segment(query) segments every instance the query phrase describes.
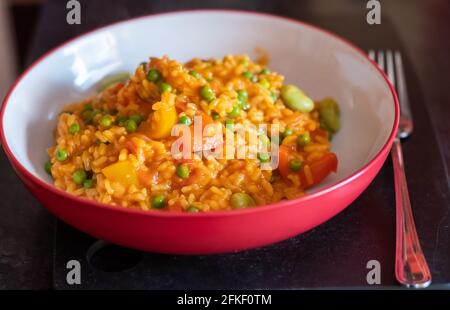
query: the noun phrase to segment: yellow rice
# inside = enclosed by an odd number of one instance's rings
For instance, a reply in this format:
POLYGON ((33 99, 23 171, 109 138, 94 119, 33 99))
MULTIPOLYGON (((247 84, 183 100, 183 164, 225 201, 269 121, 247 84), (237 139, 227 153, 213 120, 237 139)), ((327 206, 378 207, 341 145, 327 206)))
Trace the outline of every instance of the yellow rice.
MULTIPOLYGON (((304 185, 295 173, 285 178, 280 177, 278 171, 262 170, 257 159, 232 159, 200 158, 190 161, 191 181, 182 183, 176 173, 177 162, 170 153, 170 148, 176 137, 150 138, 140 131, 141 127, 134 133, 128 133, 124 126, 116 123, 118 116, 129 116, 139 112, 147 120, 154 112, 156 103, 162 98, 157 84, 147 79, 148 69, 158 69, 165 83, 171 84, 178 119, 182 116, 192 117, 200 114, 211 115, 212 110, 219 115, 218 123, 223 123, 237 102, 237 89, 247 90, 250 109, 241 112, 240 116, 234 119, 234 124, 279 124, 281 133, 288 127, 293 130, 293 135, 286 137, 281 144, 288 146, 295 145, 298 134, 308 132, 312 134, 320 130, 318 110, 307 113, 295 112, 287 108, 279 97, 285 78, 278 73, 260 74, 257 78, 266 80, 270 86, 266 88, 259 83, 243 77, 243 73, 247 71, 258 73, 265 67, 261 64, 253 62, 246 55, 228 56, 221 59, 193 59, 184 65, 167 57, 151 58, 147 65, 140 65, 128 81, 114 85, 87 99, 67 106, 58 118, 55 133, 55 145, 47 150, 52 164, 51 173, 56 187, 77 196, 84 197, 104 203, 131 208, 152 210, 151 197, 157 194, 163 194, 165 198, 165 209, 183 211, 193 206, 202 211, 228 210, 233 208, 230 202, 231 194, 242 192, 251 196, 258 206, 304 195, 304 185), (139 172, 139 182, 131 185, 108 179, 103 172, 105 167, 124 161, 130 162, 133 169, 139 172), (95 110, 108 112, 113 122, 111 126, 103 127, 98 123, 104 112, 96 114, 90 123, 82 118, 87 103, 95 110), (95 183, 89 188, 75 183, 72 176, 75 171, 80 169, 85 170, 95 183), (217 97, 209 103, 202 98, 198 89, 209 82, 217 97), (61 149, 67 150, 68 158, 63 161, 56 160, 56 152, 61 149), (69 129, 72 124, 80 124, 81 130, 76 133, 70 133, 69 129), (198 79, 188 73, 193 69, 202 76, 198 79), (152 176, 141 183, 141 175, 152 176), (133 146, 130 151, 130 142, 133 146)), ((330 151, 330 142, 327 134, 313 135, 312 143, 297 152, 298 158, 304 161, 304 168, 308 183, 313 183, 309 163, 321 158, 330 151)))

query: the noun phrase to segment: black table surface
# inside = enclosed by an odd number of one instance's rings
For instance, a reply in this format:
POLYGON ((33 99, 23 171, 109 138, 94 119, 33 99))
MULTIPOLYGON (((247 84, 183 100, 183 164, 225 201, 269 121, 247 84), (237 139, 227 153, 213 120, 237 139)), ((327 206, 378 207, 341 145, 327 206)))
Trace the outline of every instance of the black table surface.
MULTIPOLYGON (((433 288, 450 287, 450 240, 449 236, 450 178, 448 167, 450 163, 450 93, 448 87, 450 79, 450 2, 445 0, 423 1, 382 1, 382 24, 375 26, 366 25, 366 1, 343 0, 339 1, 253 1, 180 1, 158 0, 141 1, 101 0, 81 1, 82 25, 67 25, 66 20, 66 1, 48 1, 43 9, 28 60, 29 64, 50 49, 77 35, 109 23, 152 13, 199 8, 230 8, 257 11, 286 16, 309 22, 338 33, 364 49, 400 49, 405 57, 407 81, 415 123, 415 132, 403 145, 411 198, 419 236, 433 275, 433 288)), ((272 246, 240 253, 217 256, 187 257, 144 254, 144 260, 153 264, 151 273, 144 265, 122 275, 89 271, 87 280, 95 284, 83 286, 87 288, 129 287, 142 288, 272 288, 335 287, 364 286, 367 260, 375 259, 381 262, 382 286, 394 288, 395 204, 391 162, 389 158, 380 173, 366 191, 346 210, 328 222, 305 234, 272 246), (153 277, 153 282, 143 281, 148 276, 153 277), (121 285, 117 285, 123 277, 129 277, 121 285), (181 277, 175 275, 185 271, 181 277)), ((86 244, 93 243, 90 238, 55 220, 27 191, 13 171, 2 150, 0 154, 0 190, 2 195, 0 211, 0 288, 63 288, 62 271, 67 260, 80 258, 71 256, 77 248, 84 254, 86 244)))

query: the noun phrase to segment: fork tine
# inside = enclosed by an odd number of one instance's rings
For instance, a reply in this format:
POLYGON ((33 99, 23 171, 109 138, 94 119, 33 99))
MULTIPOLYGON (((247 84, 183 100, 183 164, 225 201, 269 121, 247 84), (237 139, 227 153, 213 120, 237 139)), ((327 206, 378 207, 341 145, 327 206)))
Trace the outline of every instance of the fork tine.
POLYGON ((394 51, 394 57, 396 70, 397 84, 397 89, 400 103, 401 107, 401 114, 411 119, 412 119, 411 109, 410 109, 408 93, 407 93, 405 77, 404 73, 402 57, 400 51, 394 51))
POLYGON ((387 72, 388 77, 393 86, 396 87, 395 73, 394 66, 393 55, 391 50, 388 50, 386 53, 387 72))
POLYGON ((384 71, 385 70, 384 59, 384 52, 381 50, 379 50, 378 53, 378 64, 380 68, 384 71))
POLYGON ((376 61, 375 58, 375 51, 371 49, 370 51, 369 49, 368 55, 371 60, 376 61))

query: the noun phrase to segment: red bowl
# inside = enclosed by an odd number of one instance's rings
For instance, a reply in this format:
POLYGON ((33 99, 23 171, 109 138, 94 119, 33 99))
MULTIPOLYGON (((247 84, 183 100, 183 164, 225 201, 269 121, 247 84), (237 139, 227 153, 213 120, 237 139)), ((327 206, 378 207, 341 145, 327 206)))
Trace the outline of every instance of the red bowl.
POLYGON ((331 33, 298 21, 262 14, 231 11, 191 11, 143 17, 111 25, 78 37, 47 53, 22 74, 5 99, 2 108, 0 118, 2 144, 13 167, 26 186, 41 203, 60 219, 88 234, 121 245, 146 251, 183 254, 200 254, 236 251, 270 244, 299 234, 317 226, 339 213, 362 193, 380 170, 390 150, 399 123, 399 106, 395 91, 382 71, 355 46, 331 33), (55 125, 54 120, 63 103, 73 101, 83 97, 102 76, 120 67, 131 68, 149 55, 168 53, 171 57, 184 60, 196 56, 220 56, 224 49, 230 53, 251 53, 255 46, 266 47, 277 70, 304 88, 312 97, 329 96, 342 100, 343 129, 332 143, 340 161, 339 172, 305 196, 300 198, 245 210, 191 214, 154 211, 143 211, 107 205, 74 196, 55 188, 42 169, 46 148, 52 144, 52 129, 55 125), (178 34, 176 43, 166 41, 157 51, 151 42, 142 44, 142 38, 164 28, 166 33, 178 34), (200 41, 181 53, 178 46, 185 46, 194 39, 191 31, 202 31, 202 36, 212 46, 203 46, 200 41), (298 73, 292 65, 293 61, 308 72, 308 76, 298 73), (104 51, 107 58, 95 58, 99 51, 104 51), (24 124, 18 124, 13 120, 20 114, 24 124), (282 36, 291 40, 277 42, 282 36))

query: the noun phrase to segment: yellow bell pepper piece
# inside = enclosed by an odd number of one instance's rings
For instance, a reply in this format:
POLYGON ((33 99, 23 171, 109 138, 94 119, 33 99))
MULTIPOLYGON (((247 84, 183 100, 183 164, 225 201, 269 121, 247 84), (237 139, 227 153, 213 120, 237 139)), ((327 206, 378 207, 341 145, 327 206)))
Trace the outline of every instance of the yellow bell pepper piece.
POLYGON ((132 185, 138 185, 138 180, 137 173, 134 167, 130 161, 125 160, 110 165, 102 169, 102 172, 109 181, 114 182, 118 182, 128 187, 132 185))
POLYGON ((166 92, 162 94, 161 101, 153 104, 152 108, 154 111, 150 118, 149 118, 147 126, 144 124, 143 128, 146 132, 145 128, 149 129, 147 133, 152 139, 159 139, 164 138, 170 136, 171 131, 173 126, 177 123, 178 119, 177 114, 175 107, 175 100, 176 96, 172 93, 166 92))

